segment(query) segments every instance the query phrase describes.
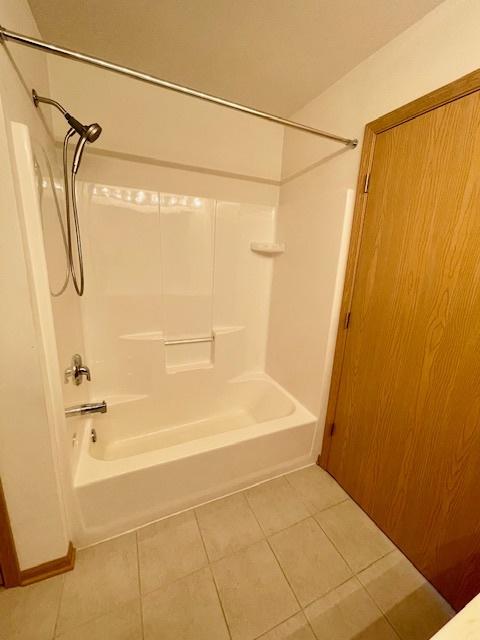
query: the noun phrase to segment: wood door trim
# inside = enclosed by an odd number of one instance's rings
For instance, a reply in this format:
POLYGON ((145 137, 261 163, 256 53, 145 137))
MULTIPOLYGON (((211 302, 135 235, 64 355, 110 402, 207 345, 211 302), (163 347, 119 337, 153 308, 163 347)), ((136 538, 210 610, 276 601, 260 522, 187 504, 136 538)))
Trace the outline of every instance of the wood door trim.
POLYGON ((327 468, 332 439, 331 427, 334 422, 342 374, 348 331, 344 325, 344 320, 351 306, 361 245, 364 220, 368 193, 364 193, 365 180, 370 172, 374 155, 376 136, 381 133, 404 123, 430 111, 480 90, 480 68, 470 73, 382 116, 366 125, 356 192, 356 197, 343 294, 335 350, 323 439, 321 452, 316 463, 325 469, 327 468))
POLYGON ((74 569, 76 551, 71 541, 65 556, 49 561, 28 569, 22 570, 20 568, 10 521, 2 485, 0 479, 0 567, 3 580, 3 586, 7 588, 12 587, 25 586, 74 569))
POLYGON ((21 574, 12 531, 5 498, 0 479, 0 567, 5 587, 11 587, 21 585, 21 574))
POLYGON ((20 571, 20 584, 24 586, 73 570, 75 563, 75 556, 76 552, 72 542, 70 542, 66 555, 60 558, 55 559, 25 570, 20 571))

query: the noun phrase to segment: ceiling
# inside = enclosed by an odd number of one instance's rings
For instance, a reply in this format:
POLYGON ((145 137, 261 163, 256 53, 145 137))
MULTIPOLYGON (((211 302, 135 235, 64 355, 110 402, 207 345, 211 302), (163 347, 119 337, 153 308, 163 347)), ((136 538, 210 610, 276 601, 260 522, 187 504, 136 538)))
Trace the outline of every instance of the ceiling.
POLYGON ((284 116, 290 115, 360 62, 439 4, 440 0, 82 0, 28 0, 44 39, 153 74, 159 77, 284 116))

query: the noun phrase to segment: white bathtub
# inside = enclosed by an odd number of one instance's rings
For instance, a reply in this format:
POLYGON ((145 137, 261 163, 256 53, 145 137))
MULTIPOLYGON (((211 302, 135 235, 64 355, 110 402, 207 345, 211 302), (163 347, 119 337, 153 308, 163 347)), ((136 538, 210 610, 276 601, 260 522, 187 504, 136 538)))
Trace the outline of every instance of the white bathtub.
POLYGON ((246 487, 260 481, 313 462, 312 446, 316 424, 316 418, 264 373, 225 383, 214 388, 210 385, 192 390, 192 396, 185 401, 185 387, 177 396, 175 381, 161 400, 155 401, 148 397, 121 402, 114 398, 109 404, 108 412, 91 420, 91 427, 97 432, 97 443, 90 442, 87 433, 82 442, 74 485, 77 503, 76 544, 80 546, 93 543, 181 510, 246 487))

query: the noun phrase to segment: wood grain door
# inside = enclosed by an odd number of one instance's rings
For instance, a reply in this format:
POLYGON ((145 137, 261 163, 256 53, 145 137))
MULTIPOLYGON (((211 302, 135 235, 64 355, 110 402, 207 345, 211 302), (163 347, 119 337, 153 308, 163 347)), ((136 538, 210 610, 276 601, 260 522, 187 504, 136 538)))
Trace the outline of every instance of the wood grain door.
POLYGON ((335 434, 332 438, 327 469, 451 603, 457 610, 480 591, 480 95, 477 91, 377 135, 351 307, 351 314, 335 411, 335 434))

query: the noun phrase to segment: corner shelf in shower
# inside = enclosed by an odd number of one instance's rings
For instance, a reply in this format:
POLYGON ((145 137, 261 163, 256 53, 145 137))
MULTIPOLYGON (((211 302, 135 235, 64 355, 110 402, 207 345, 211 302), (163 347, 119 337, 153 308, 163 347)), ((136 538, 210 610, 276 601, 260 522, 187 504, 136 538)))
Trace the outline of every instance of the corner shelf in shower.
POLYGON ((251 242, 250 247, 251 251, 257 253, 267 256, 273 257, 285 253, 285 243, 261 242, 251 242))

